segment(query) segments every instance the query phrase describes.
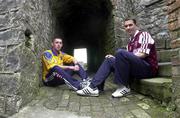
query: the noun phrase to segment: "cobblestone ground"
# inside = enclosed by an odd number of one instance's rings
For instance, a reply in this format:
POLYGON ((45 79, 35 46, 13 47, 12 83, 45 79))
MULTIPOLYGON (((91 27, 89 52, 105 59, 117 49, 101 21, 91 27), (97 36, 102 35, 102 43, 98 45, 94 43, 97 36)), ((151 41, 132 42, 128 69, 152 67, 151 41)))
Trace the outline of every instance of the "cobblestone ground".
POLYGON ((78 96, 74 91, 70 90, 64 85, 55 88, 47 87, 43 87, 41 88, 39 96, 33 100, 30 104, 22 109, 21 109, 19 113, 12 116, 9 118, 173 118, 173 112, 167 110, 167 108, 163 107, 158 102, 151 99, 140 94, 133 92, 129 95, 125 97, 121 98, 112 98, 111 96, 112 92, 116 89, 116 85, 112 84, 111 82, 107 82, 105 86, 105 91, 101 93, 99 97, 88 97, 78 96))

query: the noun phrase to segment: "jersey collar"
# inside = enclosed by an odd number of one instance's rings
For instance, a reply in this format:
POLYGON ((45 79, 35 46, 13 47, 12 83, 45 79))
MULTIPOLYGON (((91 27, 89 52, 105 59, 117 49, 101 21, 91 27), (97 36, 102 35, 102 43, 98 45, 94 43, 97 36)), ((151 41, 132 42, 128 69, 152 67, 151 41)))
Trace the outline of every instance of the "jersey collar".
POLYGON ((133 41, 135 36, 139 33, 139 29, 138 31, 137 29, 133 37, 130 37, 130 41, 133 41))
POLYGON ((58 56, 60 54, 60 50, 59 53, 51 48, 51 50, 53 54, 53 55, 58 56))

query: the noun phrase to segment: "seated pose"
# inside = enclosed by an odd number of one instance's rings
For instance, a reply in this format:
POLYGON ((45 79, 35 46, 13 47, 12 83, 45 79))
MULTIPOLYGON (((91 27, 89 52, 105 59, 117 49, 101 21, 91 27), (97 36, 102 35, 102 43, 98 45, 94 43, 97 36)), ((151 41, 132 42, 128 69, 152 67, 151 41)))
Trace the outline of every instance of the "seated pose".
POLYGON ((114 72, 114 82, 119 85, 119 87, 116 91, 112 93, 112 97, 121 97, 128 94, 130 91, 129 85, 133 80, 134 79, 140 79, 152 77, 156 76, 158 67, 157 60, 156 52, 155 43, 151 36, 148 32, 144 32, 137 30, 139 29, 136 24, 136 20, 132 18, 127 18, 126 20, 125 18, 124 26, 126 31, 129 35, 130 36, 128 45, 127 46, 127 51, 122 49, 117 50, 115 54, 115 56, 111 55, 106 55, 104 62, 103 62, 89 85, 82 89, 77 91, 77 94, 81 95, 90 96, 99 96, 99 90, 97 86, 102 84, 104 82, 111 72, 114 72))
POLYGON ((72 89, 76 91, 76 90, 81 89, 87 84, 82 81, 87 79, 87 74, 83 68, 78 63, 74 57, 67 54, 61 51, 61 49, 63 45, 62 39, 60 38, 56 38, 52 40, 52 48, 49 50, 44 51, 42 55, 43 73, 43 81, 46 86, 57 86, 65 83, 67 85, 72 89), (72 76, 73 72, 76 72, 81 78, 82 80, 80 80, 74 79, 72 76))

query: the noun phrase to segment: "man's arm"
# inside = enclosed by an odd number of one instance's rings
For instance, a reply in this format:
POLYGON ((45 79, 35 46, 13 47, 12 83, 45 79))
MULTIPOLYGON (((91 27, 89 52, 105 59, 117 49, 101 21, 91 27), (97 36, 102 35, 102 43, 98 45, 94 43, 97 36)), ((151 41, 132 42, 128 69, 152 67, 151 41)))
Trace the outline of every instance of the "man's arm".
POLYGON ((72 56, 67 54, 64 54, 63 58, 63 62, 68 63, 72 63, 75 65, 73 66, 63 66, 62 68, 66 69, 70 69, 76 71, 80 70, 79 69, 78 61, 72 56))
POLYGON ((144 58, 148 56, 150 52, 151 48, 154 43, 154 41, 151 36, 148 32, 142 32, 139 37, 139 41, 141 45, 137 52, 138 53, 133 54, 141 58, 144 58))

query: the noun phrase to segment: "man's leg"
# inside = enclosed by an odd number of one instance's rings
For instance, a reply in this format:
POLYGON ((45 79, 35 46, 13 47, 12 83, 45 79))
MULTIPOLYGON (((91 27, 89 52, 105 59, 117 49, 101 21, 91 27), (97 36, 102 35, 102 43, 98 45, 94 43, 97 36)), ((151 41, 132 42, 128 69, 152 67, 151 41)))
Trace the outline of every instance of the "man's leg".
POLYGON ((75 79, 64 70, 58 66, 54 66, 52 69, 56 72, 61 76, 62 76, 62 77, 66 84, 69 84, 74 90, 78 89, 76 90, 80 89, 80 81, 79 81, 75 79))
POLYGON ((147 62, 142 59, 141 59, 133 54, 127 51, 121 49, 119 50, 118 50, 115 56, 116 57, 115 66, 115 83, 120 84, 125 86, 123 88, 119 88, 114 92, 112 94, 113 97, 121 97, 129 93, 130 92, 129 83, 133 80, 129 80, 134 78, 138 79, 141 79, 146 77, 150 77, 152 76, 152 72, 151 71, 150 66, 147 62))
POLYGON ((110 58, 106 58, 99 68, 92 80, 91 82, 91 86, 94 87, 96 87, 104 82, 105 82, 105 81, 111 72, 114 72, 115 60, 115 58, 111 58, 113 57, 110 58))
POLYGON ((119 49, 121 50, 118 50, 115 56, 116 57, 115 66, 115 82, 119 84, 123 84, 124 86, 128 87, 130 80, 131 76, 133 78, 140 79, 148 77, 151 77, 152 75, 151 69, 149 64, 145 61, 141 59, 133 54, 125 50, 119 49))
POLYGON ((87 79, 87 73, 86 72, 80 64, 78 64, 79 68, 79 72, 78 70, 77 73, 81 78, 83 80, 87 79))
POLYGON ((52 86, 53 87, 64 84, 64 81, 60 75, 59 77, 59 74, 55 71, 53 70, 55 69, 51 69, 47 75, 46 74, 46 79, 47 80, 43 81, 46 86, 52 86))
POLYGON ((106 59, 105 59, 103 63, 101 65, 97 72, 92 80, 90 85, 86 87, 81 90, 79 90, 78 89, 77 94, 81 95, 90 96, 99 96, 99 90, 97 89, 98 85, 103 84, 110 73, 111 72, 114 70, 115 58, 108 58, 106 59))

